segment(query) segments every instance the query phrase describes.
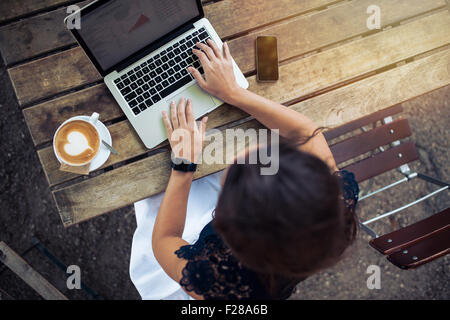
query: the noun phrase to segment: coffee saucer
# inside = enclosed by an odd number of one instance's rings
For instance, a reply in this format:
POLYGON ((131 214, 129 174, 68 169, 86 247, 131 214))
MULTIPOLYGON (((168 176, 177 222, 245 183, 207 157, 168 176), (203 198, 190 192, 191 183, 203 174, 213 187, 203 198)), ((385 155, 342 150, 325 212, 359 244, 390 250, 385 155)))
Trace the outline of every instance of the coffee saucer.
MULTIPOLYGON (((90 172, 94 171, 100 168, 108 159, 111 153, 111 151, 101 142, 99 151, 96 157, 92 161, 90 165, 90 172)), ((112 146, 112 138, 108 129, 102 122, 98 120, 95 125, 100 135, 100 138, 107 143, 112 146)), ((90 117, 88 116, 78 116, 71 119, 74 120, 82 120, 89 121, 90 117)))

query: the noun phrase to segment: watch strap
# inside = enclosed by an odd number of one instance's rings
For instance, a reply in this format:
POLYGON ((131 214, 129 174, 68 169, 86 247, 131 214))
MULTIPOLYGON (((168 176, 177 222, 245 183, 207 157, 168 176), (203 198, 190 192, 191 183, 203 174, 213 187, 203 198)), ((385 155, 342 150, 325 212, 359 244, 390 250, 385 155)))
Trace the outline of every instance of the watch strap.
POLYGON ((176 161, 172 160, 171 168, 175 170, 175 171, 188 172, 195 172, 197 169, 197 164, 188 162, 187 160, 181 159, 177 159, 175 160, 176 161))

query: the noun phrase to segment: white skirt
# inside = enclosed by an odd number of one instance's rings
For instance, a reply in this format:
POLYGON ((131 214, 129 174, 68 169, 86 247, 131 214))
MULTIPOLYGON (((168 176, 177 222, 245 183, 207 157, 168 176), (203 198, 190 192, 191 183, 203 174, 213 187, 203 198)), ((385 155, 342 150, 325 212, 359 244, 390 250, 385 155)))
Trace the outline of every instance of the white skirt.
MULTIPOLYGON (((155 258, 152 249, 152 234, 153 228, 156 218, 164 193, 162 193, 135 203, 135 212, 137 223, 137 228, 134 234, 131 253, 130 264, 130 275, 131 279, 143 300, 159 300, 163 299, 172 300, 179 300, 192 299, 181 287, 178 283, 170 278, 164 271, 155 258)), ((212 175, 193 181, 188 200, 186 220, 183 239, 192 244, 197 240, 201 231, 212 219, 212 215, 217 203, 218 198, 221 187, 221 178, 223 170, 212 175)))

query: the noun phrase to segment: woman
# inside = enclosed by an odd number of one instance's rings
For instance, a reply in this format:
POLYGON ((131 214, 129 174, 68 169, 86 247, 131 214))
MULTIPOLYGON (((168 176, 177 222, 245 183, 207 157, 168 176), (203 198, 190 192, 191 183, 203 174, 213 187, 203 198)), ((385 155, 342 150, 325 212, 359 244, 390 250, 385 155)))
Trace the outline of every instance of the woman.
MULTIPOLYGON (((136 205, 136 213, 141 212, 134 240, 130 270, 132 279, 143 298, 182 298, 188 296, 195 299, 287 299, 296 285, 310 275, 336 263, 355 237, 357 225, 354 209, 357 201, 358 186, 352 173, 338 170, 334 159, 324 137, 315 123, 306 117, 288 108, 240 88, 235 81, 229 48, 225 43, 223 54, 210 39, 207 45, 199 43, 193 52, 200 60, 205 72, 205 78, 194 68, 188 69, 205 91, 246 112, 270 129, 278 129, 284 139, 279 146, 279 170, 276 175, 266 176, 260 174, 261 164, 232 165, 223 173, 192 182, 194 173, 174 165, 165 194, 136 205), (153 225, 150 251, 148 240, 148 227, 153 225), (163 270, 172 280, 162 275, 163 270), (221 177, 222 188, 217 184, 221 177), (193 213, 203 210, 204 214, 193 213)), ((199 159, 206 129, 207 117, 198 124, 194 120, 192 103, 182 99, 177 106, 172 101, 170 114, 163 113, 163 119, 175 156, 194 163, 199 159), (174 138, 173 131, 186 130, 192 135, 174 138)), ((248 157, 257 150, 251 150, 244 156, 248 157)))

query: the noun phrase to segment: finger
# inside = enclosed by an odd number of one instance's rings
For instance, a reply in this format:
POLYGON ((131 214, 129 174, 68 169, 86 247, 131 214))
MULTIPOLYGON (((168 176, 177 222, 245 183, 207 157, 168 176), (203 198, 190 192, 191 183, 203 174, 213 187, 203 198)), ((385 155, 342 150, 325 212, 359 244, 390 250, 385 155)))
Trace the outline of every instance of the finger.
POLYGON ((222 58, 222 54, 220 50, 214 41, 210 39, 208 39, 207 42, 208 44, 212 49, 214 53, 217 58, 222 58))
POLYGON ((205 52, 209 60, 213 60, 216 59, 216 56, 214 52, 211 47, 202 43, 199 42, 195 45, 198 47, 204 52, 205 52))
POLYGON ((193 49, 192 51, 199 59, 203 67, 208 66, 208 67, 210 66, 210 62, 206 54, 202 51, 197 49, 193 49))
POLYGON ((169 140, 171 136, 173 131, 172 125, 168 116, 167 112, 165 111, 163 111, 162 114, 163 118, 163 122, 167 132, 167 134, 169 138, 169 140))
POLYGON ((175 130, 179 127, 179 123, 177 114, 176 109, 176 105, 174 101, 172 101, 170 105, 170 109, 172 126, 173 130, 175 130))
POLYGON ((185 109, 186 103, 186 99, 182 98, 179 103, 178 106, 178 110, 177 112, 179 124, 181 128, 186 128, 187 126, 186 116, 185 109))
POLYGON ((226 41, 223 46, 225 60, 226 58, 229 61, 231 61, 231 55, 228 44, 226 41))
POLYGON ((206 86, 206 82, 202 75, 201 74, 198 70, 192 67, 189 67, 188 70, 199 84, 201 88, 205 88, 206 86))
POLYGON ((208 117, 204 117, 200 123, 200 126, 199 130, 202 136, 202 141, 205 141, 206 127, 207 127, 208 117))
POLYGON ((194 116, 192 103, 190 99, 189 98, 186 107, 186 117, 188 125, 194 127, 195 125, 195 120, 194 116))

